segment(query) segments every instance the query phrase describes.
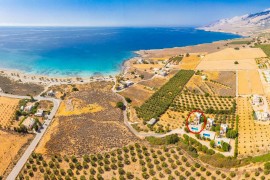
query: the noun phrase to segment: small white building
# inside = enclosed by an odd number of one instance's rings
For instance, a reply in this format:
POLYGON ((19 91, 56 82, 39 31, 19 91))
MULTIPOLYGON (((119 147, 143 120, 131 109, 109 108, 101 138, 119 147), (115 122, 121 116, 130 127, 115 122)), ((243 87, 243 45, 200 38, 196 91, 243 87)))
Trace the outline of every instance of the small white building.
POLYGON ((207 76, 205 75, 203 75, 201 76, 202 80, 207 80, 207 76))
POLYGON ((49 96, 55 96, 55 94, 53 90, 51 90, 46 94, 49 96))
POLYGON ((44 115, 44 111, 42 109, 38 109, 35 115, 35 116, 39 117, 43 117, 44 115))
POLYGON ((228 125, 226 124, 221 124, 220 127, 220 135, 225 135, 228 129, 228 125))
POLYGON ((257 95, 253 95, 252 100, 252 104, 256 106, 258 106, 263 105, 263 101, 261 96, 257 95))
POLYGON ((169 74, 165 71, 161 71, 163 70, 159 71, 159 75, 160 75, 164 77, 168 75, 169 74))
POLYGON ((149 125, 153 125, 158 121, 154 118, 150 119, 147 123, 149 125))
POLYGON ((212 140, 216 139, 215 138, 215 132, 206 130, 204 130, 200 133, 201 137, 202 137, 212 140))
POLYGON ((214 119, 210 118, 208 118, 207 121, 207 125, 206 126, 207 128, 211 128, 214 124, 214 119))
POLYGON ((126 81, 125 82, 126 86, 128 87, 134 84, 132 81, 128 80, 126 81))
POLYGON ((34 105, 35 104, 31 104, 27 105, 24 109, 25 112, 29 112, 33 109, 34 105))
POLYGON ((255 114, 257 120, 260 120, 265 121, 270 120, 270 114, 267 112, 256 111, 255 114))
POLYGON ((25 119, 22 124, 23 125, 29 130, 32 129, 35 123, 35 120, 33 118, 29 117, 25 119))

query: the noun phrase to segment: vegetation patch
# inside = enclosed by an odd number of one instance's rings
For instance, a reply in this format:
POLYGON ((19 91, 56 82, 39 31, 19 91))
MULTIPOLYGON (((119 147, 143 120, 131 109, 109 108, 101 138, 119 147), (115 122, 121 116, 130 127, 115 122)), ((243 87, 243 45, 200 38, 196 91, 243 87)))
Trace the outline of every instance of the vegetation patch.
POLYGON ((137 111, 138 117, 143 119, 144 120, 149 120, 152 118, 157 118, 165 112, 168 108, 172 102, 173 100, 179 93, 195 72, 191 70, 181 70, 173 77, 163 86, 150 97, 143 105, 138 108, 137 107, 137 111))
POLYGON ((270 57, 270 44, 258 44, 260 45, 256 45, 255 48, 261 48, 268 57, 270 57))

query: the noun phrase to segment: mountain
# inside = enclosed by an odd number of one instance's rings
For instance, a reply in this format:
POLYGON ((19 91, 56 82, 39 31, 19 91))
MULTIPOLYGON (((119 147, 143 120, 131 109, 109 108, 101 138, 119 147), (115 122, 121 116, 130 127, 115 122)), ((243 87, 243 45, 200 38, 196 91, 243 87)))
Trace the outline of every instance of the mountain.
POLYGON ((248 14, 240 16, 236 16, 232 18, 230 18, 222 19, 216 22, 206 26, 198 28, 204 30, 208 31, 225 32, 243 35, 244 36, 250 36, 258 34, 264 32, 270 32, 270 9, 269 9, 264 10, 264 11, 252 14, 248 14))

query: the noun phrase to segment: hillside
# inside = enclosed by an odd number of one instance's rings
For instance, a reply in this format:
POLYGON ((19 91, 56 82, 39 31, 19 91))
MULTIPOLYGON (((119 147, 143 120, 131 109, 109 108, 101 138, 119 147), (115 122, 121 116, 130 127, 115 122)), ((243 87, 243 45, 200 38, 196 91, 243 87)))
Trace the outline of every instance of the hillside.
POLYGON ((258 34, 258 33, 270 31, 270 9, 269 9, 264 10, 264 11, 252 14, 248 14, 240 16, 236 16, 232 18, 230 18, 222 19, 216 22, 203 27, 198 28, 201 29, 208 31, 225 32, 243 35, 244 36, 250 36, 258 34))

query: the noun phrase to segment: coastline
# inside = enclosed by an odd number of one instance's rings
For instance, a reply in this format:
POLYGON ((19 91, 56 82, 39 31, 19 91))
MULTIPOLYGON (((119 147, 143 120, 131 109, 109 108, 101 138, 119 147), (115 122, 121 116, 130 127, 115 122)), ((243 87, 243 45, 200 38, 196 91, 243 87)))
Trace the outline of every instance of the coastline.
POLYGON ((206 46, 221 43, 227 43, 236 39, 242 39, 247 37, 239 37, 231 39, 215 41, 208 43, 200 43, 202 44, 184 46, 155 49, 133 51, 134 56, 130 58, 123 61, 117 71, 106 74, 100 73, 96 73, 96 75, 74 76, 56 76, 37 74, 33 74, 25 72, 21 70, 15 69, 0 68, 0 75, 7 77, 15 81, 18 81, 24 83, 32 83, 42 85, 66 84, 75 83, 84 83, 91 82, 99 80, 111 80, 113 81, 115 76, 122 74, 126 74, 131 66, 131 62, 140 58, 147 58, 147 55, 150 51, 151 53, 164 52, 164 55, 167 55, 166 51, 171 51, 175 52, 169 55, 173 56, 180 53, 192 53, 192 49, 196 49, 196 47, 206 46))

